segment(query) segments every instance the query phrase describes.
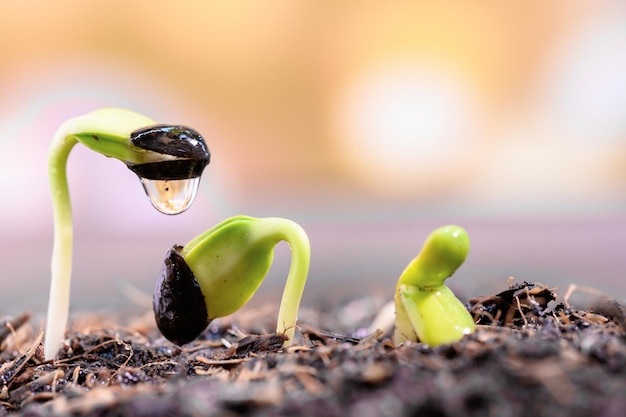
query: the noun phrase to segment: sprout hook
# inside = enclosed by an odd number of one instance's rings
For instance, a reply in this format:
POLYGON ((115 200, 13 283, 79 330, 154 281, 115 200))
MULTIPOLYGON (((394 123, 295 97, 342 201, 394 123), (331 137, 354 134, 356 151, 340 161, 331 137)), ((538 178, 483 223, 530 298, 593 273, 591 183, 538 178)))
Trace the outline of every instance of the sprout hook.
POLYGON ((281 241, 286 241, 292 249, 292 260, 283 294, 277 321, 276 332, 286 336, 285 345, 292 344, 299 306, 308 273, 310 261, 310 244, 305 232, 296 222, 281 218, 256 218, 245 216, 235 216, 224 221, 182 246, 175 246, 168 251, 158 279, 153 300, 155 319, 162 335, 179 346, 196 339, 213 319, 231 314, 245 305, 254 294, 267 274, 272 264, 275 246, 281 241))
POLYGON ((438 228, 432 232, 426 240, 419 254, 411 261, 398 280, 395 294, 396 320, 394 336, 394 343, 398 344, 408 341, 418 341, 433 346, 459 341, 465 335, 473 332, 475 328, 474 321, 465 307, 444 283, 464 261, 469 251, 469 238, 465 230, 458 226, 451 225, 438 228))
POLYGON ((51 267, 51 279, 44 351, 47 359, 54 358, 64 333, 68 319, 73 237, 72 212, 66 170, 67 160, 74 145, 79 142, 98 153, 120 160, 138 175, 153 205, 165 214, 176 214, 185 210, 193 202, 201 173, 210 161, 210 154, 203 138, 194 130, 181 126, 158 125, 150 118, 128 110, 113 108, 106 108, 66 121, 56 132, 49 151, 48 168, 53 207, 54 237, 51 267))

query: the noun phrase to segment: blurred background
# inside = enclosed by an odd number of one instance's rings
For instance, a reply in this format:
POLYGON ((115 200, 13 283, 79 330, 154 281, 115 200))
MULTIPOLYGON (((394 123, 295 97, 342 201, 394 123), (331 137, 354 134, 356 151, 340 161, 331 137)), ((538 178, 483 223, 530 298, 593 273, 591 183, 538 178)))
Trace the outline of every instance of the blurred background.
MULTIPOLYGON (((160 122, 190 125, 203 134, 213 155, 193 208, 178 216, 166 217, 151 208, 135 175, 121 164, 76 145, 69 158, 68 171, 74 211, 75 238, 72 310, 133 304, 130 287, 150 296, 165 252, 175 243, 182 244, 220 221, 235 214, 290 217, 309 232, 313 260, 304 303, 328 303, 371 292, 391 299, 396 279, 433 228, 453 222, 467 228, 473 245, 468 259, 448 284, 462 295, 473 296, 505 289, 507 278, 545 282, 562 295, 570 282, 590 286, 623 298, 626 288, 622 267, 626 252, 626 13, 624 2, 494 2, 490 5, 438 2, 191 1, 187 2, 28 0, 0 2, 0 265, 0 314, 14 314, 23 310, 45 311, 53 230, 47 171, 47 148, 56 129, 66 119, 108 106, 131 108, 160 122)), ((287 245, 277 246, 276 262, 258 297, 279 300, 290 260, 287 245)))

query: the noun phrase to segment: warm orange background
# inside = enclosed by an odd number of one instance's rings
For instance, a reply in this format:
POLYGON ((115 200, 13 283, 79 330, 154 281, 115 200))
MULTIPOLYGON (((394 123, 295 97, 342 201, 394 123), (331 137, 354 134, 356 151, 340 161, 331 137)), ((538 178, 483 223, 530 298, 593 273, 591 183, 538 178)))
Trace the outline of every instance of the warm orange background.
MULTIPOLYGON (((575 281, 626 292, 621 273, 626 175, 626 8, 618 2, 427 2, 275 1, 214 2, 92 1, 0 1, 0 145, 1 227, 2 299, 13 300, 18 296, 31 309, 46 297, 52 226, 46 174, 46 150, 53 132, 63 120, 105 106, 128 107, 164 122, 189 124, 205 135, 213 156, 194 207, 179 217, 165 218, 149 207, 133 174, 115 162, 77 147, 70 158, 69 171, 76 223, 74 292, 104 297, 117 293, 116 282, 130 282, 149 294, 160 260, 170 244, 183 243, 223 218, 236 214, 291 217, 310 231, 313 248, 310 294, 327 292, 329 279, 390 292, 395 280, 431 228, 451 221, 467 227, 474 244, 462 281, 501 287, 509 275, 528 280, 575 281), (33 280, 43 291, 31 295, 22 284, 33 280)), ((270 280, 279 286, 289 256, 284 249, 270 280)))

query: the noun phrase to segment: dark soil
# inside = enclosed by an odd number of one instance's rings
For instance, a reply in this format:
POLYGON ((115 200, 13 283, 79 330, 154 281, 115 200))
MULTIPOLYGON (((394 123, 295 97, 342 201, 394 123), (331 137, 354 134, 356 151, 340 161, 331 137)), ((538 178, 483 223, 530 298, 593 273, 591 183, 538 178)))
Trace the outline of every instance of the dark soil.
POLYGON ((624 311, 616 301, 605 298, 595 307, 581 310, 553 301, 554 293, 544 285, 523 283, 498 294, 472 299, 467 305, 479 324, 477 331, 456 344, 432 348, 417 342, 395 347, 384 334, 365 335, 379 305, 371 299, 358 299, 329 311, 303 310, 294 346, 282 349, 283 335, 263 333, 275 319, 272 309, 243 312, 231 318, 213 322, 200 339, 180 348, 159 336, 150 313, 133 317, 76 317, 57 361, 44 361, 41 350, 41 334, 36 332, 28 315, 5 319, 0 328, 0 415, 61 416, 242 416, 420 416, 587 416, 622 417, 626 415, 626 344, 624 311))

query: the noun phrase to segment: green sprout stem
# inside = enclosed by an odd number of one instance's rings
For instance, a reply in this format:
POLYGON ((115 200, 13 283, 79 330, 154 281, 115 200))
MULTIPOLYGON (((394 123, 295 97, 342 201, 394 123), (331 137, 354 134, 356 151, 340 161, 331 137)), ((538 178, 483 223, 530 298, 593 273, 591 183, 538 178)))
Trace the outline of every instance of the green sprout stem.
POLYGON ((475 327, 473 319, 465 307, 443 282, 464 262, 469 250, 469 239, 465 230, 457 226, 445 226, 434 230, 426 240, 419 254, 411 261, 398 280, 395 293, 396 321, 394 336, 394 343, 398 344, 408 341, 418 341, 433 346, 459 341, 464 335, 473 332, 475 327))
POLYGON ((127 139, 132 131, 143 126, 154 124, 153 120, 136 113, 120 109, 104 109, 69 120, 58 129, 52 142, 49 154, 49 178, 52 196, 54 236, 51 266, 51 279, 45 336, 44 351, 46 359, 54 359, 64 334, 68 319, 72 258, 73 235, 72 212, 66 169, 68 157, 72 149, 79 141, 99 153, 125 161, 139 161, 138 155, 130 150, 127 139))
POLYGON ((66 170, 67 159, 72 148, 78 142, 75 138, 70 136, 61 140, 55 139, 49 159, 49 176, 52 193, 54 234, 51 267, 51 281, 48 307, 44 349, 46 359, 52 359, 56 354, 59 345, 62 339, 68 319, 69 309, 69 299, 72 263, 73 232, 72 213, 66 170))
POLYGON ((253 296, 269 272, 274 259, 275 246, 284 240, 291 248, 291 263, 283 293, 277 320, 276 332, 284 336, 284 346, 293 344, 298 312, 310 265, 310 243, 304 230, 295 222, 282 218, 256 218, 240 215, 225 220, 188 242, 185 246, 175 245, 167 252, 153 296, 153 305, 157 326, 165 338, 181 346, 197 338, 212 320, 232 314, 244 306, 253 296))
POLYGON ((236 216, 226 220, 195 238, 182 248, 182 253, 194 273, 204 292, 210 319, 231 314, 245 304, 256 290, 265 276, 272 262, 274 246, 283 240, 291 247, 292 259, 278 314, 276 332, 288 336, 285 345, 289 345, 293 342, 299 307, 306 281, 310 264, 310 244, 306 233, 300 225, 288 219, 272 217, 259 219, 246 216, 236 216))
POLYGON ((290 245, 292 252, 292 259, 285 287, 283 293, 278 315, 276 333, 283 334, 289 338, 285 342, 286 345, 292 345, 296 325, 300 302, 302 297, 310 263, 310 246, 308 238, 304 230, 296 223, 284 219, 274 218, 270 218, 268 224, 270 225, 275 223, 284 227, 277 228, 277 234, 290 245))

